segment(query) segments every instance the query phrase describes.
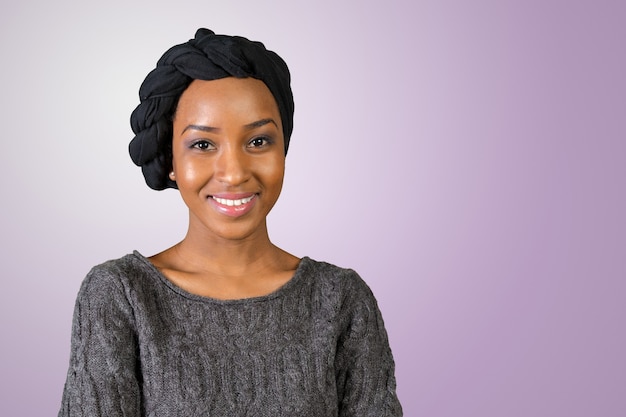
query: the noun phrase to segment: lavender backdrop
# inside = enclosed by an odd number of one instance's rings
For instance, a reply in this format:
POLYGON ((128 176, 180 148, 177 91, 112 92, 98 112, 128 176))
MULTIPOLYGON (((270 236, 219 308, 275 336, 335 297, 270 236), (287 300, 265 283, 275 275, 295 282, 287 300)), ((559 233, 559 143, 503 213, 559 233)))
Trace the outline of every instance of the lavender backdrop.
POLYGON ((137 249, 148 256, 183 237, 187 214, 176 192, 150 192, 127 156, 129 114, 137 103, 138 86, 165 48, 190 38, 199 25, 260 40, 286 58, 292 70, 297 112, 284 193, 269 221, 274 241, 288 250, 357 269, 373 288, 385 318, 397 364, 398 391, 407 416, 455 417, 626 416, 626 305, 626 101, 626 7, 620 1, 306 1, 134 1, 82 2, 40 0, 0 6, 1 105, 3 190, 0 211, 2 282, 0 297, 0 416, 49 416, 57 413, 68 360, 71 313, 80 281, 92 265, 137 249))

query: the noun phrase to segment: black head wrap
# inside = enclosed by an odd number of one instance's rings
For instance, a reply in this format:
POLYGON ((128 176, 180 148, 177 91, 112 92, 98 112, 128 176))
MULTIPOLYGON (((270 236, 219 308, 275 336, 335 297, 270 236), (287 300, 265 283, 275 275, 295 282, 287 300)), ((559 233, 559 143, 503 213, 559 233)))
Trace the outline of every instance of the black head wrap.
POLYGON ((209 29, 198 29, 194 38, 185 43, 172 47, 160 58, 155 69, 148 74, 139 90, 140 103, 131 115, 131 127, 136 136, 131 141, 129 147, 130 156, 136 165, 141 166, 147 185, 156 190, 168 188, 177 188, 176 183, 168 177, 172 162, 172 118, 180 96, 194 79, 205 80, 213 80, 232 76, 240 78, 251 77, 263 81, 275 98, 281 116, 286 154, 293 127, 294 102, 290 85, 290 74, 286 63, 275 53, 266 49, 262 43, 249 40, 240 36, 217 35, 209 29))

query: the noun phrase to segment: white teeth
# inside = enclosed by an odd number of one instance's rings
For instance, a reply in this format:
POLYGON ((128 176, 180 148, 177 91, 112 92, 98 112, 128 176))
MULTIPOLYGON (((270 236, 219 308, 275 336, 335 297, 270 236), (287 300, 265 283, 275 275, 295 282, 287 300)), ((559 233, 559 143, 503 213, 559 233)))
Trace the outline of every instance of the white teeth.
POLYGON ((245 204, 249 202, 253 199, 254 195, 249 197, 241 199, 233 200, 220 198, 216 197, 212 197, 214 200, 223 205, 232 206, 239 206, 243 204, 245 204))

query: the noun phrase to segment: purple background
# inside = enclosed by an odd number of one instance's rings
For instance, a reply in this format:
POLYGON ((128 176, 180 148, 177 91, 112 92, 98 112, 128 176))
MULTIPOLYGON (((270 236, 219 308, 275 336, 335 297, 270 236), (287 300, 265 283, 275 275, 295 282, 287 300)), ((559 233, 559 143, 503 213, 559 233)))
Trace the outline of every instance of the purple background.
POLYGON ((455 417, 626 416, 626 219, 626 46, 626 10, 621 1, 281 1, 81 2, 39 0, 1 7, 0 26, 3 197, 0 212, 3 276, 0 294, 0 416, 45 416, 57 413, 68 360, 71 313, 78 286, 90 266, 137 249, 148 256, 183 238, 187 213, 176 192, 151 192, 127 156, 129 114, 137 103, 138 86, 166 47, 189 39, 198 26, 261 40, 291 64, 297 115, 283 194, 269 221, 273 240, 291 252, 355 268, 372 287, 383 311, 397 365, 398 392, 407 416, 455 417))

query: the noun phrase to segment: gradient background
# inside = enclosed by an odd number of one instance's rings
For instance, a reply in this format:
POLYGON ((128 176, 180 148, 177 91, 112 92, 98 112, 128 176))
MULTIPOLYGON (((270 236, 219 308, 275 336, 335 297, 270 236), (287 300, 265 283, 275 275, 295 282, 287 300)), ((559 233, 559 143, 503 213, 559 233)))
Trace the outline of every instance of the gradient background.
POLYGON ((134 1, 35 1, 10 6, 3 0, 0 16, 2 167, 0 333, 0 416, 53 416, 58 410, 69 354, 71 314, 78 286, 91 266, 136 249, 149 256, 183 238, 188 215, 176 191, 152 192, 127 155, 130 111, 138 104, 138 86, 164 50, 191 37, 198 26, 260 40, 287 60, 292 71, 297 110, 284 192, 269 221, 273 240, 291 252, 355 268, 373 288, 382 309, 397 364, 398 391, 407 417, 626 416, 626 219, 626 8, 622 1, 291 1, 134 1))

